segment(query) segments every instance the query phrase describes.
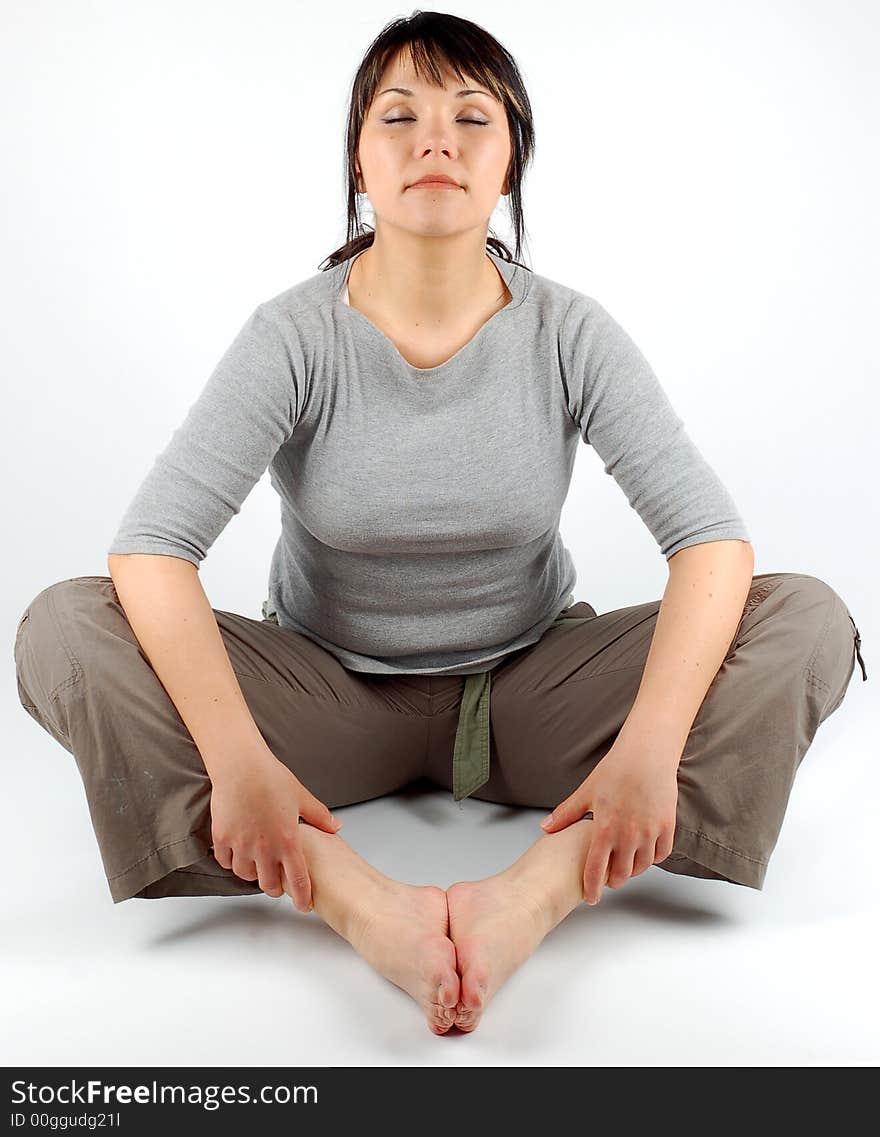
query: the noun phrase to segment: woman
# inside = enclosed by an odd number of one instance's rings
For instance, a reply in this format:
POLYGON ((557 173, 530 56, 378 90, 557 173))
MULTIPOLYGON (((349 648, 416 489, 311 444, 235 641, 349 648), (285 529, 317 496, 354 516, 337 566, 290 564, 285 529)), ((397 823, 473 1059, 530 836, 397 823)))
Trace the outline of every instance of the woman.
POLYGON ((20 702, 78 761, 113 900, 203 894, 288 893, 300 911, 314 910, 383 974, 418 1000, 433 1033, 474 1029, 494 992, 573 908, 657 864, 667 871, 761 888, 796 770, 820 723, 841 703, 853 672, 859 632, 838 593, 815 577, 790 572, 756 576, 749 535, 728 491, 694 445, 635 343, 595 300, 521 265, 521 181, 534 144, 529 102, 516 66, 504 48, 479 26, 448 14, 419 13, 388 25, 368 50, 354 81, 348 125, 349 237, 324 270, 256 307, 137 492, 108 551, 110 575, 59 581, 36 596, 20 620, 15 646, 20 702), (483 800, 554 808, 547 832, 514 865, 487 880, 418 888, 392 880, 365 862, 340 836, 331 808, 394 792, 418 777, 483 800), (579 441, 592 445, 658 543, 671 571, 664 599, 602 614, 574 598, 575 570, 557 526, 579 441), (263 621, 211 608, 197 574, 209 548, 267 468, 282 502, 282 531, 273 557, 263 621), (517 257, 487 232, 499 194, 510 197, 517 257), (370 194, 376 230, 360 227, 356 197, 370 194))

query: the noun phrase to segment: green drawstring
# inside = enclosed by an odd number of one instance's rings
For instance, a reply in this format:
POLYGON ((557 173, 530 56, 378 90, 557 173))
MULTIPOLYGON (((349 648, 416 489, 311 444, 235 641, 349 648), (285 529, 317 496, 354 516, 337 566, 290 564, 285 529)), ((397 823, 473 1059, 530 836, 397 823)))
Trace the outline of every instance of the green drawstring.
MULTIPOLYGON (((456 733, 453 760, 453 794, 456 802, 468 796, 487 782, 490 775, 490 715, 491 669, 466 675, 456 733)), ((586 622, 596 617, 569 617, 559 616, 549 627, 554 628, 560 625, 572 625, 586 622)))
POLYGON ((474 792, 488 780, 490 765, 490 708, 491 670, 466 675, 456 733, 453 760, 453 787, 454 799, 458 801, 474 792))

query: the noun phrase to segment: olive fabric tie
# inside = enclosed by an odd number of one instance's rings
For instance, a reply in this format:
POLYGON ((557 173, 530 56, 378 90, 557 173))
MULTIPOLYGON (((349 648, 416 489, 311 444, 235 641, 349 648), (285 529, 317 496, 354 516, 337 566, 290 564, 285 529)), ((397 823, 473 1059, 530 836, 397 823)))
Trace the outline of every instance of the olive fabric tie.
MULTIPOLYGON (((466 675, 457 725, 453 758, 453 798, 458 801, 468 796, 487 782, 490 775, 490 719, 491 669, 466 675)), ((561 625, 579 624, 595 618, 595 614, 587 617, 566 617, 562 614, 549 626, 548 630, 561 625)))
POLYGON ((453 787, 454 799, 459 801, 481 787, 489 779, 490 761, 490 710, 491 670, 466 675, 457 725, 453 758, 453 787))

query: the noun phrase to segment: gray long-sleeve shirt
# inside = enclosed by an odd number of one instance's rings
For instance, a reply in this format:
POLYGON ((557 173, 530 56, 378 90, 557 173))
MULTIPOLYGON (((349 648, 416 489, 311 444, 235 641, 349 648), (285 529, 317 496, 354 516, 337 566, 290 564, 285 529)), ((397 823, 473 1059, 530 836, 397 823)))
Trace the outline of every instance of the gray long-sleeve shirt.
POLYGON ((281 502, 281 530, 271 562, 267 596, 280 624, 310 637, 352 670, 377 673, 476 673, 541 637, 562 610, 574 602, 575 568, 558 528, 580 439, 593 447, 667 557, 692 544, 724 539, 751 540, 732 497, 695 445, 636 343, 594 298, 488 253, 513 296, 448 361, 427 369, 412 366, 374 323, 345 301, 350 260, 304 280, 256 307, 216 366, 187 415, 147 474, 124 515, 108 553, 151 553, 179 556, 198 565, 267 468, 281 502))

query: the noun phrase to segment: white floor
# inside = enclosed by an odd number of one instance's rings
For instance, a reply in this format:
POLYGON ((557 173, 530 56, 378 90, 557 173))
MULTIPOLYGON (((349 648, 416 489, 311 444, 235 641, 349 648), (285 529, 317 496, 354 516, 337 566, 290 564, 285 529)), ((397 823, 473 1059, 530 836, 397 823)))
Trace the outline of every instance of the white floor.
MULTIPOLYGON (((864 687, 857 668, 844 705, 823 724, 801 767, 763 892, 651 869, 617 891, 606 890, 598 909, 582 905, 558 926, 494 998, 475 1033, 433 1036, 411 998, 377 974, 315 914, 299 915, 286 897, 189 898, 111 903, 75 761, 15 705, 6 707, 3 843, 5 865, 0 1062, 13 1065, 521 1066, 866 1065, 880 1061, 877 854, 878 765, 870 680, 864 687)), ((533 842, 542 810, 513 810, 468 799, 461 810, 448 794, 421 785, 400 795, 341 810, 346 839, 382 871, 407 882, 446 885, 498 872, 533 842)))

